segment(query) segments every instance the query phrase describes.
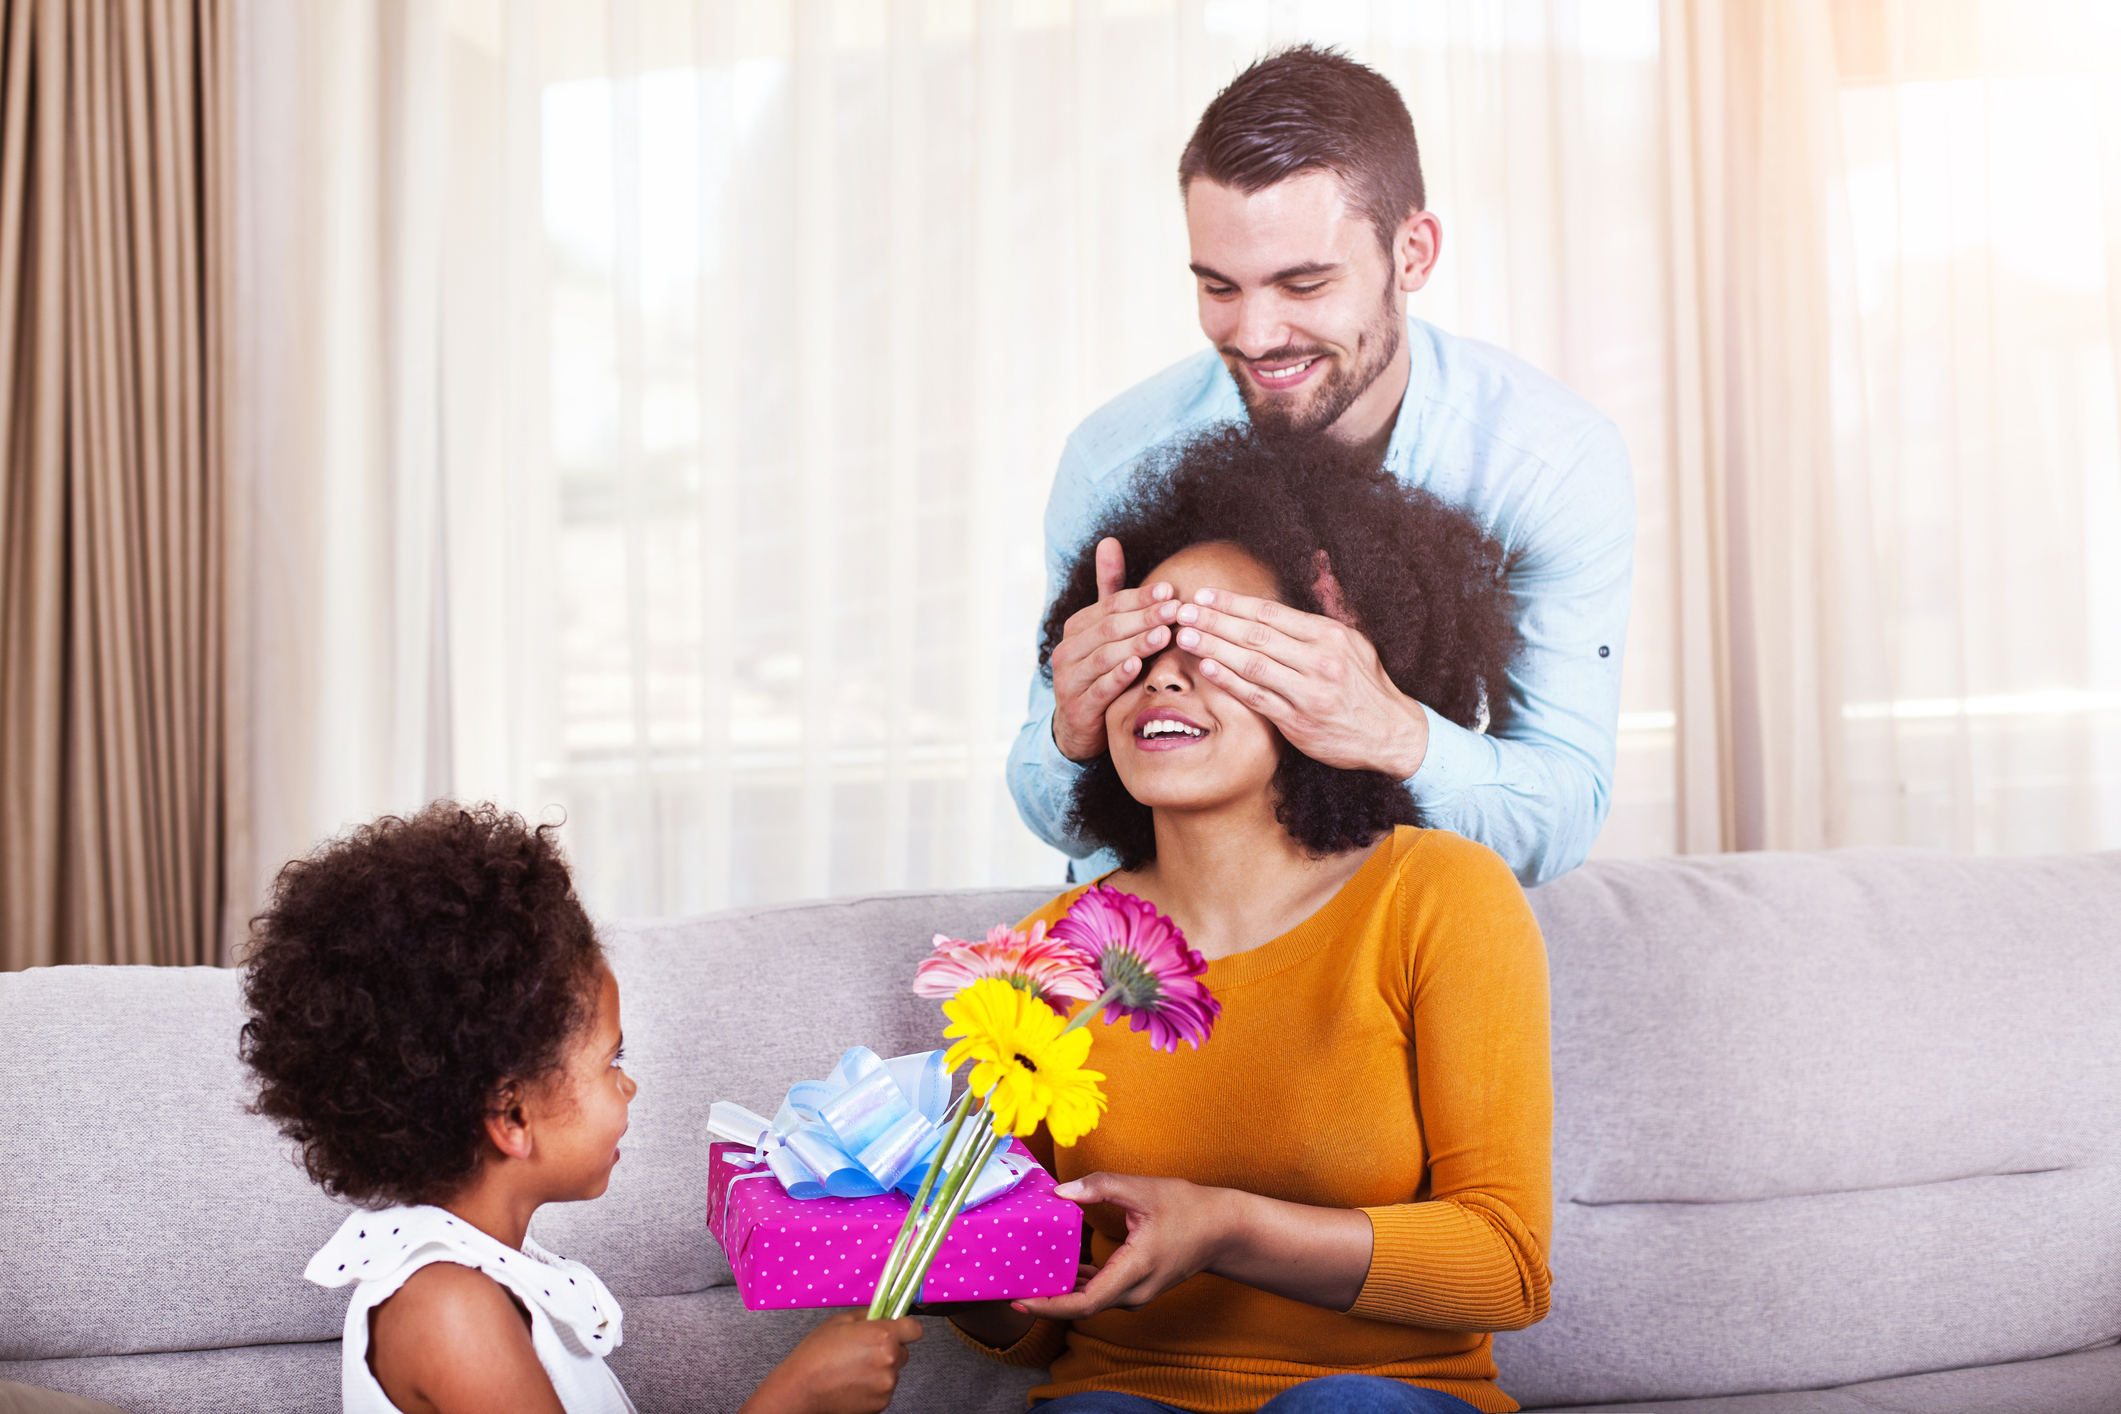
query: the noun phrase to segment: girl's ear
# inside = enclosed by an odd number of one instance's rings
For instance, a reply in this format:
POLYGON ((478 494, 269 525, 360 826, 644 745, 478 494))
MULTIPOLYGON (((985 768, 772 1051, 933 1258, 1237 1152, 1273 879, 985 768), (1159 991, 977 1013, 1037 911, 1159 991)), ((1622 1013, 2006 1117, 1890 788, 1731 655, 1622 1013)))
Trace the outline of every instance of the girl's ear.
POLYGON ((504 1156, 516 1159, 530 1159, 534 1149, 529 1118, 526 1112, 524 1086, 518 1080, 510 1079, 497 1086, 490 1098, 484 1123, 488 1138, 504 1156))

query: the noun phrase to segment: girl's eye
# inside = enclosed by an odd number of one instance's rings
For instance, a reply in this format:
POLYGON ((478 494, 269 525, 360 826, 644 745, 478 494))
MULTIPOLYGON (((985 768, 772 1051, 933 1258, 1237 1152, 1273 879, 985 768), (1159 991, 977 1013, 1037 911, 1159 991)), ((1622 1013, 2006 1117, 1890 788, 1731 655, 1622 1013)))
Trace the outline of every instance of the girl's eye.
POLYGON ((625 1058, 625 1052, 623 1046, 615 1052, 611 1063, 613 1067, 619 1066, 625 1058))

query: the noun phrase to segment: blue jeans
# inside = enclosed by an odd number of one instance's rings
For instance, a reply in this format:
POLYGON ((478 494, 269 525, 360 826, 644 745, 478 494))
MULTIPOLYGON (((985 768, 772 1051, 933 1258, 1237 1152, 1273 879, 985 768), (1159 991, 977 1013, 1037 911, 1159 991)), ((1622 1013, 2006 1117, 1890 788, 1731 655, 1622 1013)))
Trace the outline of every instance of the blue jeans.
MULTIPOLYGON (((1259 1414, 1466 1414, 1475 1407, 1446 1393, 1373 1375, 1345 1374, 1311 1379, 1282 1393, 1260 1408, 1259 1414)), ((1172 1406, 1134 1395, 1105 1391, 1083 1391, 1038 1403, 1035 1414, 1184 1414, 1172 1406)))

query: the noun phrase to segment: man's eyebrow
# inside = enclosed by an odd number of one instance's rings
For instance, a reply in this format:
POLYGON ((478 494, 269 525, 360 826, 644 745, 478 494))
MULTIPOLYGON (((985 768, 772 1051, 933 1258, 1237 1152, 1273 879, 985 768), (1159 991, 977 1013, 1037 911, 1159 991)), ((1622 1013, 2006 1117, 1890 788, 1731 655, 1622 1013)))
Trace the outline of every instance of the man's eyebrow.
MULTIPOLYGON (((1278 284, 1315 276, 1339 274, 1344 269, 1343 264, 1338 262, 1313 261, 1283 269, 1271 275, 1265 283, 1278 284)), ((1240 283, 1201 264, 1193 263, 1188 267, 1197 277, 1223 284, 1234 285, 1240 283)))

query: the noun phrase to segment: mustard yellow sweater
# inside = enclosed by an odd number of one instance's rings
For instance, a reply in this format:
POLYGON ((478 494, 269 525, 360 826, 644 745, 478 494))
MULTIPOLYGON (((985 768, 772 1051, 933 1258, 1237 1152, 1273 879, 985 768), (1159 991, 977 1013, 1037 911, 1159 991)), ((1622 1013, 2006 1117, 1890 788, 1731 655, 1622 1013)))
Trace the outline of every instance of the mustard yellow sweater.
MULTIPOLYGON (((1136 1311, 1109 1310, 1071 1326, 1044 1320, 1006 1351, 973 1345, 1009 1365, 1052 1368, 1034 1400, 1095 1388, 1122 1391, 1208 1414, 1250 1410, 1303 1380, 1336 1373, 1371 1373, 1447 1391, 1488 1412, 1518 1408, 1497 1385, 1489 1332, 1538 1322, 1549 1304, 1551 1092, 1546 961, 1541 936, 1521 888, 1494 852, 1450 833, 1400 827, 1325 908, 1294 930, 1249 952, 1211 961, 1205 980, 1224 1008, 1211 1040, 1197 1052, 1153 1053, 1144 1034, 1096 1022, 1089 1066, 1105 1073, 1110 1112, 1078 1145, 1056 1151, 1042 1130, 1032 1146, 1062 1181, 1099 1171, 1174 1177, 1314 1206, 1363 1209, 1373 1221, 1372 1265, 1353 1308, 1333 1312, 1202 1273, 1136 1311)), ((1103 1263, 1126 1235, 1118 1211, 1091 1207, 1093 1261, 1103 1263)), ((1056 922, 1082 890, 1063 894, 1030 917, 1056 922)))

